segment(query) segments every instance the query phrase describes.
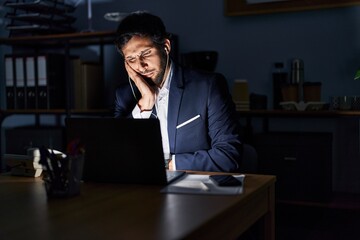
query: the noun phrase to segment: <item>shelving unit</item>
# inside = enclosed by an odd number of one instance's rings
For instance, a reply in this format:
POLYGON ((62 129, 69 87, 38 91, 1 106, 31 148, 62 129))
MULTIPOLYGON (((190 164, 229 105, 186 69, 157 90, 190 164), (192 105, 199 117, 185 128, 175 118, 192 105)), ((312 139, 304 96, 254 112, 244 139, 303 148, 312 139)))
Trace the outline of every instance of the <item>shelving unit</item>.
MULTIPOLYGON (((102 32, 89 32, 71 33, 51 35, 25 36, 6 38, 0 38, 0 45, 6 45, 12 47, 13 51, 17 49, 31 49, 36 54, 55 49, 63 52, 65 56, 65 74, 66 96, 66 107, 63 109, 34 109, 14 110, 0 109, 0 135, 2 134, 3 126, 3 122, 7 117, 21 114, 22 115, 31 115, 35 116, 35 125, 40 125, 40 121, 39 119, 41 115, 53 115, 60 119, 61 116, 65 116, 69 117, 74 114, 79 115, 107 116, 111 114, 110 109, 82 110, 72 109, 72 92, 73 80, 69 70, 71 69, 70 60, 71 49, 78 48, 83 48, 89 46, 99 46, 99 63, 103 66, 104 58, 104 46, 108 44, 113 44, 115 37, 115 32, 111 31, 104 31, 102 32)), ((2 161, 2 154, 0 150, 0 166, 3 166, 2 161)), ((5 79, 1 79, 1 84, 5 84, 5 79)), ((56 120, 58 124, 60 124, 60 120, 56 120)))
POLYGON ((70 113, 71 107, 71 99, 70 94, 72 89, 71 88, 70 63, 70 50, 73 48, 80 48, 92 45, 96 45, 99 46, 99 63, 103 65, 104 51, 104 45, 113 43, 115 37, 115 33, 110 31, 103 32, 91 32, 71 33, 67 34, 47 35, 24 37, 0 38, 0 45, 6 45, 10 46, 14 49, 18 48, 25 49, 32 49, 36 53, 40 53, 45 52, 51 49, 63 50, 64 55, 66 60, 65 72, 66 90, 67 88, 66 98, 67 102, 66 107, 64 110, 68 113, 70 113))
POLYGON ((70 25, 77 19, 69 14, 75 11, 75 7, 60 0, 48 0, 24 1, 17 0, 15 1, 5 1, 4 6, 9 9, 9 12, 4 16, 9 19, 11 23, 6 26, 6 29, 10 31, 10 36, 22 36, 26 35, 29 36, 42 34, 42 35, 51 33, 53 34, 58 33, 75 32, 75 28, 70 25))
POLYGON ((251 2, 246 0, 224 0, 224 4, 225 14, 228 16, 249 15, 274 13, 287 12, 300 11, 320 9, 330 8, 343 7, 351 6, 360 4, 360 0, 344 0, 340 1, 336 0, 308 0, 286 1, 262 1, 264 2, 255 1, 251 2), (257 4, 252 4, 255 2, 257 4))
POLYGON ((358 154, 360 144, 359 129, 360 111, 336 111, 332 110, 308 111, 264 110, 251 110, 249 111, 238 111, 236 116, 244 121, 244 133, 246 141, 254 146, 258 153, 259 161, 259 173, 277 175, 277 202, 292 205, 315 206, 330 208, 342 207, 349 198, 349 204, 353 206, 355 201, 360 197, 358 185, 359 176, 351 170, 359 167, 358 154), (327 126, 321 127, 322 122, 327 126), (284 122, 287 126, 281 127, 284 122))
POLYGON ((260 134, 255 134, 254 139, 254 146, 258 154, 259 172, 263 174, 277 175, 276 192, 277 199, 292 201, 317 202, 326 202, 331 199, 332 187, 332 133, 308 132, 275 132, 260 134))

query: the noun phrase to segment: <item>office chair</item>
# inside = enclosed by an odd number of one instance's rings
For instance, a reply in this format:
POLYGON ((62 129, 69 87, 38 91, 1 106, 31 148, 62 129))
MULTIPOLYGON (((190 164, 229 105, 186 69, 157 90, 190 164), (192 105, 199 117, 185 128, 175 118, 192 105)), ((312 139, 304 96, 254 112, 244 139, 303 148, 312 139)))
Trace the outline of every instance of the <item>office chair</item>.
POLYGON ((241 168, 240 168, 242 173, 257 173, 258 169, 258 156, 256 151, 254 147, 249 144, 244 143, 243 145, 242 152, 242 159, 241 168))
POLYGON ((215 71, 216 66, 218 57, 218 53, 215 51, 195 51, 197 52, 192 52, 186 53, 181 55, 181 62, 183 66, 195 69, 203 70, 211 72, 215 71))

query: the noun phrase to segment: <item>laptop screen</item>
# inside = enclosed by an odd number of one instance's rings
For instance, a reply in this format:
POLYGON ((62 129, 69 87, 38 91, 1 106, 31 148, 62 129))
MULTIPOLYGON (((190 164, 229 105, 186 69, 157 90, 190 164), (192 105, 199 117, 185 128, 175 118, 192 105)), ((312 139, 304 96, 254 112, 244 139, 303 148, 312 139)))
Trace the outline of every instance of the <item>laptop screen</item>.
POLYGON ((167 183, 166 176, 159 121, 156 119, 138 119, 104 118, 68 118, 65 120, 67 139, 68 142, 75 139, 79 139, 84 146, 85 152, 85 158, 83 176, 83 181, 107 182, 111 182, 131 184, 160 184, 162 185, 167 183))

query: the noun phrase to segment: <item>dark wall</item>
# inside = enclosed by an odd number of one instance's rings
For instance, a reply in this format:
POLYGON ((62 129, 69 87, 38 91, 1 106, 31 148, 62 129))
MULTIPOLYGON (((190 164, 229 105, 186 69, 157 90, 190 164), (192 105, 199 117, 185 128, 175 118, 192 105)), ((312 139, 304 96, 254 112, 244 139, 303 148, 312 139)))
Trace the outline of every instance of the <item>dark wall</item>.
MULTIPOLYGON (((180 53, 205 50, 214 50, 219 52, 219 60, 216 70, 223 73, 228 79, 230 87, 234 79, 248 79, 250 91, 267 95, 271 104, 272 100, 272 82, 271 75, 273 68, 273 63, 280 61, 285 63, 285 68, 290 69, 289 62, 294 58, 300 58, 304 60, 305 70, 305 81, 322 82, 322 101, 328 101, 330 96, 337 95, 360 95, 360 81, 353 81, 355 71, 360 65, 360 43, 359 38, 360 6, 309 11, 269 14, 264 15, 242 16, 228 17, 224 15, 224 1, 194 0, 175 0, 171 1, 163 0, 154 1, 142 0, 130 0, 114 1, 106 0, 104 1, 93 1, 93 29, 98 30, 116 30, 117 23, 107 21, 103 17, 106 12, 130 12, 138 10, 147 10, 162 17, 167 26, 169 31, 177 34, 179 38, 179 49, 180 53)), ((76 25, 81 29, 87 29, 86 12, 86 5, 79 5, 76 13, 78 18, 76 25)), ((109 78, 116 78, 117 60, 115 50, 110 47, 108 60, 113 63, 108 66, 109 78)))

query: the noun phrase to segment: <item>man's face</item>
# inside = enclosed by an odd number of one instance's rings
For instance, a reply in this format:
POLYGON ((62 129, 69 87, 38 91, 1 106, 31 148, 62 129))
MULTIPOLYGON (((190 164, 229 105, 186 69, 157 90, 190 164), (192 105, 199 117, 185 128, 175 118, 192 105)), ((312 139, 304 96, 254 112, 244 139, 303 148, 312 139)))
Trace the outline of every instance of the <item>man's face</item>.
POLYGON ((133 36, 128 42, 122 49, 125 61, 125 64, 127 64, 136 72, 144 77, 144 78, 151 79, 151 81, 157 85, 159 85, 162 83, 166 65, 166 60, 164 56, 160 56, 162 55, 153 43, 150 38, 145 38, 137 36, 133 36))

